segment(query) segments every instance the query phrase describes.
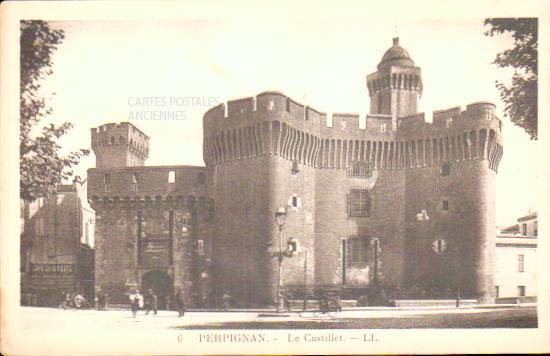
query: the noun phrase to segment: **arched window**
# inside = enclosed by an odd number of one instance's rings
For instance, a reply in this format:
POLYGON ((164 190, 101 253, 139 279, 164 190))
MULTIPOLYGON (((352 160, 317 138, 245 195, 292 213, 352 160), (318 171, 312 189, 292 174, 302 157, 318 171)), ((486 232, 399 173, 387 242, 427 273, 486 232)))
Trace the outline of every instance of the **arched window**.
POLYGON ((111 144, 115 144, 116 142, 114 141, 116 141, 114 136, 111 136, 111 144))
POLYGON ((175 171, 170 171, 168 175, 168 183, 175 183, 175 171))

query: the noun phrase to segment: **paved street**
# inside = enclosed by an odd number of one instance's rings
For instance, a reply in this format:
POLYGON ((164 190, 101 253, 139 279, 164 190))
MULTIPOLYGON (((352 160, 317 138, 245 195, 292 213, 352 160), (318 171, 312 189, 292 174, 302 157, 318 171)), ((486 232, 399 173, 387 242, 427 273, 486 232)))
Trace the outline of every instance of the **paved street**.
POLYGON ((22 324, 24 328, 40 328, 52 330, 77 327, 81 328, 168 329, 344 329, 425 328, 530 328, 537 327, 537 306, 521 306, 497 307, 495 308, 463 308, 459 309, 433 308, 398 310, 387 308, 372 308, 368 310, 346 311, 329 315, 318 315, 312 312, 302 313, 290 313, 285 316, 278 316, 274 313, 233 311, 229 312, 188 312, 180 319, 176 312, 161 311, 156 315, 147 315, 141 310, 135 319, 129 310, 110 310, 106 311, 86 310, 65 310, 45 308, 22 307, 22 324))

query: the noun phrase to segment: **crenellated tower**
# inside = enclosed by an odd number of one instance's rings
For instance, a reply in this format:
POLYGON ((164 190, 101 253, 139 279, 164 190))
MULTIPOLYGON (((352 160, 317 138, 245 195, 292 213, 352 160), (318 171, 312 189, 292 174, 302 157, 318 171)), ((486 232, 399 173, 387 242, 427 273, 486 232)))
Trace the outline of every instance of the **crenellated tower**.
POLYGON ((91 146, 96 156, 96 167, 102 169, 138 166, 143 166, 148 156, 149 150, 149 137, 129 122, 123 122, 118 124, 114 123, 105 124, 97 128, 91 128, 91 146))
POLYGON ((399 45, 399 37, 393 38, 393 46, 386 51, 377 67, 377 71, 367 76, 367 86, 371 102, 370 107, 370 113, 375 114, 392 115, 392 126, 395 131, 398 118, 411 115, 417 114, 417 106, 418 100, 422 93, 423 88, 420 68, 416 66, 406 50, 399 45))

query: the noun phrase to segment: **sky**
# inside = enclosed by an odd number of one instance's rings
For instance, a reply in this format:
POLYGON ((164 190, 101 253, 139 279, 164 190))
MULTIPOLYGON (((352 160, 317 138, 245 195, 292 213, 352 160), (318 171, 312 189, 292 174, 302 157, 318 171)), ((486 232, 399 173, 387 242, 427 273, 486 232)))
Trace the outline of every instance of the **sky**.
MULTIPOLYGON (((61 140, 64 152, 90 147, 90 128, 111 122, 130 121, 151 137, 148 165, 204 165, 202 158, 202 116, 212 106, 225 101, 254 95, 267 90, 280 91, 300 102, 325 112, 367 113, 370 107, 365 75, 374 72, 383 54, 391 45, 395 34, 422 72, 424 90, 419 106, 431 121, 431 111, 460 106, 479 101, 489 101, 497 104, 497 114, 503 121, 504 152, 497 179, 497 226, 513 225, 517 218, 536 208, 536 189, 529 189, 537 185, 536 145, 523 130, 514 126, 505 118, 495 81, 509 81, 510 71, 497 68, 492 62, 497 53, 513 45, 510 36, 484 37, 483 19, 408 19, 377 17, 355 17, 351 20, 335 18, 273 17, 235 18, 133 21, 93 21, 51 22, 52 27, 64 29, 66 38, 53 57, 53 74, 44 81, 44 92, 52 94, 49 101, 54 113, 43 122, 72 122, 75 128, 61 140), (160 111, 174 115, 178 112, 180 120, 140 120, 135 117, 149 111, 160 111)), ((75 173, 85 178, 87 169, 96 166, 93 152, 76 167, 75 173)))

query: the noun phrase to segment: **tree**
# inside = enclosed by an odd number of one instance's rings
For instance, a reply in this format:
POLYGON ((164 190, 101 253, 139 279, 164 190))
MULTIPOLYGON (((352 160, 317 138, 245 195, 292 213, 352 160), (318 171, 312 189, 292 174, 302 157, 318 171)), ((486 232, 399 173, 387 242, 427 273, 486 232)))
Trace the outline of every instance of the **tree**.
POLYGON ((504 110, 505 114, 515 125, 523 128, 534 141, 538 138, 537 129, 537 118, 538 94, 537 90, 538 76, 537 61, 538 23, 537 18, 489 18, 484 21, 485 26, 491 26, 484 34, 488 36, 500 35, 506 32, 511 34, 514 40, 514 47, 497 54, 493 63, 502 68, 513 68, 514 72, 510 85, 497 81, 496 86, 500 92, 500 96, 505 105, 504 110))
POLYGON ((39 124, 42 119, 52 113, 52 109, 46 104, 46 100, 40 92, 42 80, 52 73, 52 55, 64 38, 64 31, 52 29, 46 21, 21 21, 20 54, 20 197, 27 201, 46 196, 54 190, 59 183, 72 176, 73 172, 71 168, 78 164, 81 157, 89 154, 89 150, 82 149, 78 151, 72 152, 65 156, 60 156, 60 148, 59 139, 72 128, 72 123, 66 122, 58 126, 51 124, 46 125, 40 129, 39 124))

